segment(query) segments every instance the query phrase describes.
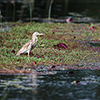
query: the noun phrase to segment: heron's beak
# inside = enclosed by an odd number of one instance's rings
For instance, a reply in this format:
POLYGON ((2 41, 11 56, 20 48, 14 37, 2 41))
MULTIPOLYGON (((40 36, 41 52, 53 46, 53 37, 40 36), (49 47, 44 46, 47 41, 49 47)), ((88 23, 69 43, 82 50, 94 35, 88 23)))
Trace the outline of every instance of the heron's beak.
POLYGON ((45 35, 43 33, 39 33, 39 35, 45 35))

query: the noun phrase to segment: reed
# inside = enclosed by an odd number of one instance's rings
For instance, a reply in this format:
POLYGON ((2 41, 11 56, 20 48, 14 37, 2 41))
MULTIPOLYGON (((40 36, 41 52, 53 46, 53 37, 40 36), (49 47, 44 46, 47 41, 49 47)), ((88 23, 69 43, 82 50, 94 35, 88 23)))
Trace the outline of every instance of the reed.
POLYGON ((35 0, 23 0, 23 1, 22 4, 23 2, 21 9, 21 13, 20 14, 21 20, 23 15, 24 9, 29 7, 29 11, 30 21, 32 21, 32 16, 34 5, 35 0))
POLYGON ((15 21, 15 2, 13 5, 14 10, 13 8, 13 21, 15 21))
POLYGON ((34 6, 34 0, 30 0, 29 3, 30 15, 30 21, 32 21, 32 14, 34 6))
POLYGON ((11 86, 9 90, 7 86, 5 86, 4 90, 4 94, 2 98, 0 100, 5 100, 9 94, 11 90, 11 86))
POLYGON ((12 0, 11 2, 13 5, 13 23, 15 20, 15 0, 12 0))
POLYGON ((51 11, 53 0, 50 1, 49 10, 48 16, 48 20, 50 23, 51 15, 51 11))
POLYGON ((1 9, 0 11, 0 19, 1 31, 2 29, 2 18, 1 9))

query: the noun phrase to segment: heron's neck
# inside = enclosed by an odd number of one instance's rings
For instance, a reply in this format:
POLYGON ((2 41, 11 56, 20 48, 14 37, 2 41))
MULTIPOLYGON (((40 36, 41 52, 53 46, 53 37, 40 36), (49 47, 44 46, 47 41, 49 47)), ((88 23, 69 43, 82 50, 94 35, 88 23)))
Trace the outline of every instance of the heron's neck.
POLYGON ((37 36, 35 35, 36 36, 32 36, 32 41, 33 41, 37 40, 37 36))

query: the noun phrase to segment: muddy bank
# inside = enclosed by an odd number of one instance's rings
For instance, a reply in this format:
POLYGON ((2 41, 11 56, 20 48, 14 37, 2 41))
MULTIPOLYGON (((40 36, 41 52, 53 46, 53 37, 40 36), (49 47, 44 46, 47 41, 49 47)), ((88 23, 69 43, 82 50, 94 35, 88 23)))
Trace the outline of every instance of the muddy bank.
POLYGON ((63 72, 61 71, 66 71, 67 74, 67 70, 100 70, 100 66, 95 66, 97 67, 91 66, 87 66, 79 65, 81 66, 77 65, 65 66, 59 66, 53 65, 48 67, 42 66, 44 65, 39 65, 39 66, 34 68, 20 69, 16 69, 12 70, 8 69, 0 69, 0 75, 27 75, 32 74, 43 75, 47 75, 51 74, 51 72, 59 71, 63 72))

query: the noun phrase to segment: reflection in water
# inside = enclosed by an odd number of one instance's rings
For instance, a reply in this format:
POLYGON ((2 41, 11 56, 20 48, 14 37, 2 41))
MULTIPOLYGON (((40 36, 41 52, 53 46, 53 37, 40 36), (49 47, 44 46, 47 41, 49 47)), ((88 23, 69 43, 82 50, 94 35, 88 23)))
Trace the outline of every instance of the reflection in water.
POLYGON ((33 72, 30 76, 31 83, 29 83, 29 86, 33 85, 32 86, 32 100, 36 100, 36 96, 35 96, 37 93, 37 85, 38 87, 37 80, 37 75, 34 70, 33 72))
POLYGON ((28 76, 23 76, 15 77, 9 76, 11 77, 4 76, 0 76, 0 97, 4 96, 5 95, 5 92, 3 92, 6 88, 6 91, 10 89, 10 91, 5 100, 65 100, 66 97, 66 100, 73 100, 74 97, 74 100, 100 100, 100 72, 99 70, 95 71, 97 70, 69 70, 67 71, 58 71, 56 72, 58 73, 54 74, 39 75, 35 73, 37 72, 34 72, 28 76), (71 83, 75 81, 77 81, 77 82, 73 84, 71 83), (7 88, 4 87, 8 86, 7 87, 7 88), (82 84, 85 83, 87 84, 82 84), (80 85, 79 83, 80 81, 80 85), (2 95, 3 93, 4 95, 2 95), (73 72, 75 73, 72 73, 73 72))

